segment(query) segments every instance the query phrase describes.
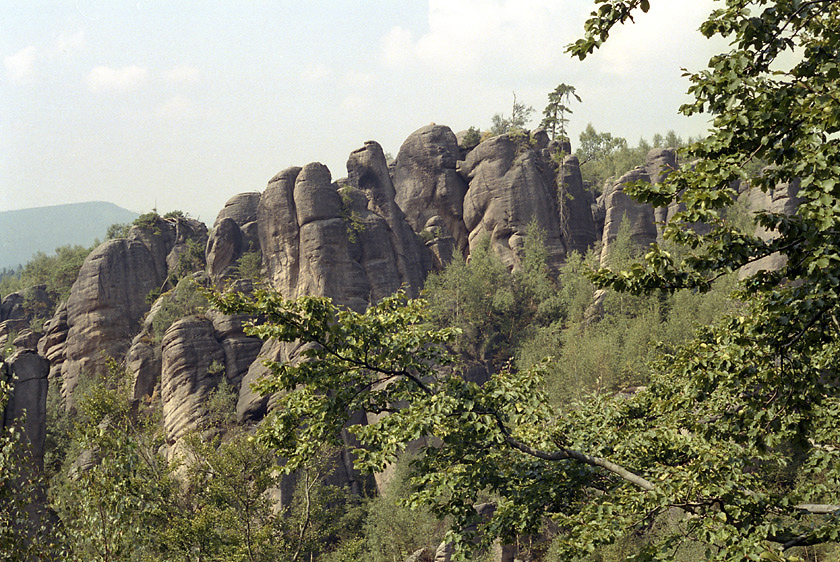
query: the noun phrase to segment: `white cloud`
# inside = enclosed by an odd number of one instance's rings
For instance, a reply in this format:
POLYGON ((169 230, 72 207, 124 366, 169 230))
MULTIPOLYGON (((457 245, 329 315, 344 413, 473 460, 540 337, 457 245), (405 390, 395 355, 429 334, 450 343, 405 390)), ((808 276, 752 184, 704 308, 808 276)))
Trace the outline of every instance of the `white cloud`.
POLYGON ((199 69, 188 65, 180 65, 172 68, 166 72, 166 79, 173 83, 194 83, 199 81, 201 76, 199 69))
POLYGON ((304 80, 311 82, 318 82, 328 77, 332 74, 332 70, 327 66, 323 64, 312 64, 305 68, 302 73, 304 80))
POLYGON ((720 45, 718 41, 710 42, 698 32, 686 34, 686 26, 696 30, 712 9, 712 0, 671 0, 667 2, 652 3, 648 13, 636 15, 634 23, 615 28, 599 54, 605 71, 618 76, 626 76, 635 73, 654 71, 657 63, 663 66, 695 66, 705 63, 714 47, 720 45), (680 25, 673 24, 680 21, 680 25))
POLYGON ((380 43, 382 61, 386 66, 391 67, 402 66, 411 60, 414 55, 413 35, 411 31, 400 26, 396 26, 385 36, 381 38, 380 43))
POLYGON ((351 94, 343 99, 340 104, 341 109, 347 111, 357 113, 364 112, 370 109, 370 100, 365 96, 358 94, 351 94))
POLYGON ((89 90, 94 93, 105 93, 109 92, 120 93, 125 93, 136 89, 143 85, 148 79, 148 70, 144 67, 134 65, 115 69, 104 66, 95 67, 88 75, 86 81, 89 90))
POLYGON ((583 17, 591 7, 586 3, 571 3, 552 0, 429 0, 428 22, 429 31, 415 39, 410 30, 397 26, 380 40, 380 53, 383 64, 393 67, 409 65, 418 62, 430 67, 449 69, 453 73, 462 72, 464 68, 481 68, 487 72, 524 75, 556 70, 559 62, 568 60, 563 47, 580 33, 583 17))
POLYGON ((68 54, 78 51, 84 48, 86 44, 85 30, 80 30, 72 34, 63 34, 59 36, 56 42, 56 50, 61 53, 68 54))
POLYGON ((191 117, 196 114, 196 108, 191 99, 183 96, 175 96, 166 100, 157 108, 156 113, 157 116, 166 120, 173 120, 191 117))
POLYGON ((35 75, 35 63, 38 56, 38 49, 33 45, 24 48, 12 55, 5 57, 3 62, 6 70, 6 74, 12 83, 19 84, 25 83, 35 75))

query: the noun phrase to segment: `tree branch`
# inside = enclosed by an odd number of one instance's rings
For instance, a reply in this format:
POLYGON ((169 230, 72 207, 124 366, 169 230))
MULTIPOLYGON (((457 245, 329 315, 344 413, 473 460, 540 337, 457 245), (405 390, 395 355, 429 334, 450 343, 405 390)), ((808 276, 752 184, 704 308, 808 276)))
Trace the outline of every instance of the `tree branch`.
POLYGON ((652 491, 655 487, 651 482, 615 463, 603 458, 591 456, 571 449, 563 449, 553 452, 544 452, 529 446, 512 437, 509 431, 501 419, 498 413, 494 413, 497 424, 503 434, 506 443, 513 448, 534 457, 549 461, 574 460, 592 466, 603 468, 629 482, 646 491, 652 491))

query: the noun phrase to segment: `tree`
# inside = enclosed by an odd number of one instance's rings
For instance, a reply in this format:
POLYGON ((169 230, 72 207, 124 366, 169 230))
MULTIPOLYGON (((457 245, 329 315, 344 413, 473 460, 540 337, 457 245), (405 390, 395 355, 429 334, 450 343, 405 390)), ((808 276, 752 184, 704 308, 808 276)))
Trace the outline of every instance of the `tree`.
MULTIPOLYGON (((661 246, 652 246, 642 262, 625 271, 601 271, 593 277, 601 284, 632 293, 686 289, 706 292, 719 277, 776 252, 787 258, 780 270, 760 272, 744 280, 739 294, 744 306, 656 364, 649 386, 629 397, 597 396, 562 414, 547 406, 540 365, 528 370, 500 369, 483 386, 464 381, 446 347, 459 331, 428 328, 423 302, 393 296, 362 314, 334 307, 327 299, 308 298, 288 302, 272 292, 214 297, 224 312, 246 312, 267 319, 251 330, 262 337, 305 343, 298 364, 275 364, 261 390, 280 393, 276 412, 263 424, 262 438, 290 458, 289 471, 314 452, 315 443, 336 441, 351 411, 389 413, 371 425, 350 427, 360 441, 357 466, 378 471, 418 437, 434 438, 413 465, 415 490, 409 501, 453 517, 452 539, 467 552, 471 547, 469 533, 458 532, 480 521, 473 505, 490 494, 497 506, 491 520, 478 526, 486 540, 537 531, 548 517, 557 527, 554 549, 561 559, 579 559, 600 546, 645 532, 650 539, 636 548, 635 560, 679 559, 690 546, 709 560, 795 560, 805 546, 836 542, 840 533, 840 465, 836 452, 840 442, 840 382, 837 367, 840 327, 837 317, 840 264, 838 225, 840 185, 840 102, 834 85, 840 76, 840 1, 729 0, 700 27, 705 35, 731 38, 731 50, 710 60, 710 69, 690 75, 695 102, 682 108, 686 114, 708 111, 714 117, 708 137, 685 148, 686 160, 698 159, 695 166, 674 171, 665 182, 630 189, 640 200, 660 207, 679 202, 685 207, 666 228, 667 239, 690 248, 679 260, 661 246), (724 212, 735 200, 734 182, 748 179, 747 166, 756 157, 771 163, 753 187, 768 190, 783 182, 798 182, 801 203, 793 216, 757 212, 757 223, 772 234, 764 239, 745 231, 724 212), (794 49, 801 57, 779 57, 794 49)), ((583 58, 607 39, 611 27, 649 9, 648 0, 600 0, 583 37, 569 49, 583 58)))
POLYGON ((568 106, 573 96, 580 103, 581 99, 576 93, 574 87, 561 82, 548 96, 548 103, 543 112, 544 117, 540 125, 549 131, 552 139, 556 139, 558 132, 562 139, 568 138, 566 131, 566 125, 569 121, 564 115, 571 114, 572 110, 568 106))
MULTIPOLYGON (((602 271, 597 277, 600 283, 636 293, 656 288, 706 290, 717 276, 778 252, 787 263, 776 271, 761 271, 744 280, 740 296, 748 306, 747 312, 702 335, 696 343, 675 356, 670 366, 662 366, 663 379, 680 386, 679 392, 652 391, 660 420, 689 410, 695 421, 671 419, 671 432, 682 426, 685 436, 661 441, 657 447, 663 454, 703 455, 710 468, 691 467, 690 456, 672 466, 664 481, 684 499, 671 502, 715 515, 702 518, 704 539, 714 543, 718 558, 755 556, 770 545, 779 555, 792 547, 837 540, 838 465, 828 450, 840 437, 831 418, 839 403, 836 354, 838 342, 838 242, 840 147, 836 134, 840 128, 840 99, 837 95, 840 7, 837 1, 728 1, 701 25, 703 35, 729 38, 730 51, 712 58, 707 70, 690 74, 695 101, 680 109, 687 115, 708 112, 713 118, 708 136, 683 150, 687 160, 698 160, 695 168, 682 168, 658 186, 636 186, 632 193, 641 201, 660 206, 679 203, 685 207, 667 226, 665 238, 687 245, 695 251, 678 262, 665 249, 655 246, 629 273, 602 271), (799 206, 793 215, 758 212, 755 219, 770 235, 762 239, 728 222, 722 212, 738 195, 732 185, 749 180, 755 189, 770 190, 780 184, 798 183, 799 206), (749 177, 750 164, 756 160, 770 163, 759 177, 749 177), (710 226, 707 232, 691 228, 699 221, 710 226), (789 513, 784 506, 799 505, 798 513, 789 513)), ((647 0, 605 1, 586 24, 586 35, 569 49, 582 59, 606 40, 612 26, 632 19, 635 10, 648 10, 647 0)))
POLYGON ((510 118, 505 117, 500 113, 494 114, 492 118, 492 125, 490 131, 493 135, 497 135, 504 134, 510 131, 520 129, 524 129, 530 119, 530 115, 534 112, 533 108, 517 101, 515 92, 513 95, 513 104, 510 118))

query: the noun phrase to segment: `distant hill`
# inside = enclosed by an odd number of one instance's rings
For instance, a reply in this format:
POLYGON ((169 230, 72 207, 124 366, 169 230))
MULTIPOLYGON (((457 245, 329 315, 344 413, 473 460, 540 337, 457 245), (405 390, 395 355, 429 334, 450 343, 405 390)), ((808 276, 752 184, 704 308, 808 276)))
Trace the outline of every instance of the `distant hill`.
POLYGON ((96 239, 104 240, 108 226, 115 223, 131 223, 139 214, 106 202, 87 202, 0 212, 0 268, 15 268, 28 262, 36 252, 41 251, 50 254, 58 247, 70 244, 91 245, 96 239))

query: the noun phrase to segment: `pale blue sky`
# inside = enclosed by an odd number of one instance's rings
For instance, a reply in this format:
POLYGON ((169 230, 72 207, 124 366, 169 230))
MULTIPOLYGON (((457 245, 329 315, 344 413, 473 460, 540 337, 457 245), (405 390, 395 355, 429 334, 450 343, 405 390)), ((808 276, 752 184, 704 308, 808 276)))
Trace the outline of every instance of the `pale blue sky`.
POLYGON ((135 211, 180 209, 210 224, 227 199, 242 191, 261 191, 276 171, 318 160, 328 165, 335 179, 347 174, 344 165, 350 152, 372 138, 394 155, 410 132, 431 122, 449 125, 456 132, 472 125, 486 129, 494 112, 509 112, 513 95, 541 112, 548 94, 560 81, 574 85, 584 102, 575 105, 570 129, 574 140, 587 123, 635 141, 672 128, 684 136, 703 133, 703 119, 688 120, 676 114, 688 85, 680 68, 700 69, 714 52, 695 30, 712 6, 711 0, 659 0, 635 25, 617 30, 604 50, 581 64, 564 53, 564 46, 579 36, 592 0, 493 0, 219 1, 185 2, 157 0, 113 1, 73 0, 66 1, 0 1, 0 210, 95 200, 110 201, 135 211))

